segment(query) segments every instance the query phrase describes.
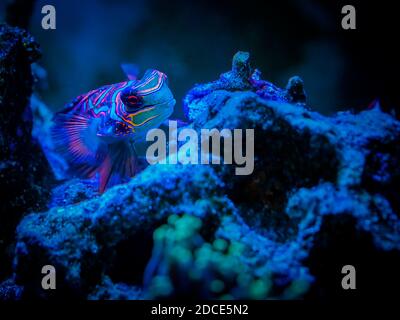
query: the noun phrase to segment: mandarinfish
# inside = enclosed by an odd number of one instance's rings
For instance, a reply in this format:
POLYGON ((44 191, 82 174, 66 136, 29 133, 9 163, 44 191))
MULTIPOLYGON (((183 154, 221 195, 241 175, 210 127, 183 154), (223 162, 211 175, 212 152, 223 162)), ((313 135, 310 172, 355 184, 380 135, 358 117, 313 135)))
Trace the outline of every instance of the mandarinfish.
POLYGON ((147 70, 141 80, 137 80, 134 75, 128 75, 129 81, 104 86, 77 97, 66 108, 55 114, 52 134, 56 150, 64 156, 69 165, 69 173, 80 178, 90 178, 98 174, 99 178, 99 190, 102 194, 106 188, 124 181, 135 174, 135 167, 136 158, 133 143, 144 137, 147 131, 157 127, 171 115, 176 102, 168 85, 167 76, 162 72, 155 70, 147 70))

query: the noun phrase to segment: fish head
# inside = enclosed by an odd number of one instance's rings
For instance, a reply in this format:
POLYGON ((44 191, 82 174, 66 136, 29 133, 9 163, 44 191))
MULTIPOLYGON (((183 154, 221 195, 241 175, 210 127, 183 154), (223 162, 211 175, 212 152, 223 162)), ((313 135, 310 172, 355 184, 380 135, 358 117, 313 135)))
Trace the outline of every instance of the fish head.
POLYGON ((142 79, 133 83, 132 86, 126 88, 122 91, 120 99, 123 105, 124 112, 123 117, 124 121, 130 128, 136 134, 144 133, 153 128, 156 128, 172 114, 174 106, 176 102, 171 91, 168 86, 168 77, 163 73, 156 70, 147 70, 142 79))

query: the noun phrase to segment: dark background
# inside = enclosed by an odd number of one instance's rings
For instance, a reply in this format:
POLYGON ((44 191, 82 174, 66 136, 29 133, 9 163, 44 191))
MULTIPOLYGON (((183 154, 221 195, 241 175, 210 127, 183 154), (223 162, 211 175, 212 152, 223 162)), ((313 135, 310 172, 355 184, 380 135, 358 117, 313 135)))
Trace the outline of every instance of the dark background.
MULTIPOLYGON (((123 1, 87 0, 53 1, 37 1, 33 7, 29 28, 40 44, 44 53, 40 63, 48 71, 48 88, 42 92, 43 99, 54 110, 59 110, 69 100, 82 93, 105 84, 122 81, 124 76, 119 66, 121 62, 133 62, 138 64, 143 72, 147 68, 156 68, 168 74, 171 87, 178 101, 175 116, 181 116, 181 101, 186 92, 195 84, 214 80, 223 72, 229 70, 233 54, 239 50, 249 51, 252 56, 252 64, 263 72, 263 78, 271 81, 280 86, 285 86, 288 78, 296 74, 304 79, 309 102, 314 109, 326 114, 341 110, 351 109, 360 110, 366 108, 377 97, 385 110, 398 109, 400 105, 399 90, 399 50, 396 44, 399 40, 398 24, 400 13, 396 9, 393 1, 327 1, 305 0, 265 1, 230 1, 226 0, 192 1, 142 0, 123 1), (57 12, 57 30, 43 30, 41 26, 41 7, 46 4, 55 5, 57 12), (346 3, 355 6, 357 13, 357 30, 343 30, 341 26, 341 9, 346 3)), ((2 21, 5 16, 6 1, 0 5, 2 21)), ((18 1, 29 11, 29 1, 18 1)), ((18 16, 8 20, 18 25, 18 16)))

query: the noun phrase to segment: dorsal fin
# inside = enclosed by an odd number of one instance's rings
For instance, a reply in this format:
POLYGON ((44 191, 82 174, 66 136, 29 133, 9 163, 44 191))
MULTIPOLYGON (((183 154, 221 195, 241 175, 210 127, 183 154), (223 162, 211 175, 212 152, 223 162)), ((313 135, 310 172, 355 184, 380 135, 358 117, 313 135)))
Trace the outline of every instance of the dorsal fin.
POLYGON ((140 71, 138 66, 135 64, 126 63, 122 63, 121 66, 122 69, 125 74, 129 80, 136 80, 138 79, 139 71, 140 71))

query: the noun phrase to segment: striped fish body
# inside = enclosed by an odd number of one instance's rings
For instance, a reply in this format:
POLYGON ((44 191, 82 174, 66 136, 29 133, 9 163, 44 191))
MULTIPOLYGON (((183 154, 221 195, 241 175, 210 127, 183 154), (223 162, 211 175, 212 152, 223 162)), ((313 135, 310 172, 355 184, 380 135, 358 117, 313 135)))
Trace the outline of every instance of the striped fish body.
POLYGON ((169 88, 166 75, 156 70, 148 70, 141 80, 132 80, 104 86, 77 97, 63 110, 55 115, 52 135, 56 149, 68 162, 70 175, 85 178, 90 178, 97 176, 99 180, 99 191, 103 192, 106 188, 124 181, 135 174, 135 156, 133 143, 143 138, 147 131, 157 127, 172 114, 175 101, 169 88))

